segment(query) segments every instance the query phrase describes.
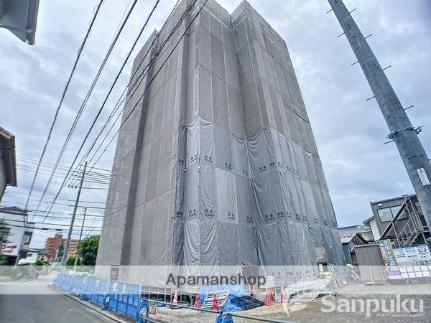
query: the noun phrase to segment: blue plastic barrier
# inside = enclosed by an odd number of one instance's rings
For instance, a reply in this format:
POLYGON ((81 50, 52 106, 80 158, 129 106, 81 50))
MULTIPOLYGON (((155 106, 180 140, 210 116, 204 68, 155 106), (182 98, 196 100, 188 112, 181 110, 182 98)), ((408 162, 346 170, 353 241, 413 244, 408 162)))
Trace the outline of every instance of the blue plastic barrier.
MULTIPOLYGON (((63 273, 59 273, 52 283, 55 287, 78 296, 82 299, 98 303, 104 309, 112 311, 116 313, 120 313, 127 317, 133 318, 138 322, 147 322, 149 305, 146 299, 141 299, 141 285, 116 281, 111 281, 83 274, 75 275, 63 273)), ((202 288, 199 293, 203 298, 210 292, 229 289, 232 295, 241 296, 245 292, 241 286, 214 286, 216 287, 202 288)), ((232 323, 233 319, 231 315, 222 313, 216 317, 216 323, 232 323)), ((167 303, 159 303, 156 301, 157 306, 163 306, 167 303)))
POLYGON ((216 317, 216 321, 214 322, 219 323, 232 323, 234 322, 232 316, 228 314, 221 314, 216 317))
POLYGON ((132 318, 136 318, 139 310, 140 303, 141 287, 139 284, 134 284, 117 281, 111 281, 108 295, 106 303, 108 309, 117 313, 121 313, 132 318))
POLYGON ((87 279, 85 290, 81 296, 82 299, 91 301, 97 303, 102 307, 105 305, 105 299, 109 291, 109 280, 90 276, 87 279))
POLYGON ((80 298, 83 300, 90 300, 90 296, 92 293, 92 289, 94 289, 94 283, 96 278, 92 276, 88 276, 87 275, 85 284, 82 290, 81 289, 80 298))
POLYGON ((61 285, 61 289, 67 292, 70 292, 72 290, 73 282, 73 277, 74 276, 65 274, 65 278, 61 285))
POLYGON ((87 277, 88 276, 80 274, 82 275, 77 275, 73 276, 72 280, 71 291, 70 289, 71 294, 78 296, 80 296, 85 290, 87 279, 87 277))
POLYGON ((60 288, 61 285, 63 280, 64 280, 64 274, 60 273, 59 273, 56 278, 55 278, 53 282, 53 286, 57 288, 60 288))
POLYGON ((126 315, 132 317, 136 317, 138 311, 139 311, 141 296, 141 285, 137 284, 128 284, 126 288, 127 293, 128 295, 128 299, 127 301, 128 305, 126 311, 126 315))

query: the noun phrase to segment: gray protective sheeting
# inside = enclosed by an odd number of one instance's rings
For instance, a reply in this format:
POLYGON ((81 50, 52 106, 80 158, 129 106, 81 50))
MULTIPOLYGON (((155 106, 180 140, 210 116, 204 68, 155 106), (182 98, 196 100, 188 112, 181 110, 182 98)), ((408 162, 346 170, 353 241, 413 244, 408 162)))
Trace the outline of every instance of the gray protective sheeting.
POLYGON ((332 213, 332 205, 324 204, 324 196, 329 194, 319 186, 313 157, 299 146, 289 141, 281 134, 274 130, 264 130, 249 140, 240 139, 211 122, 198 118, 186 128, 187 146, 184 193, 184 236, 182 264, 189 265, 309 265, 317 263, 316 248, 323 248, 330 263, 342 263, 341 249, 337 250, 339 242, 333 228, 328 225, 328 214, 332 213))
POLYGON ((155 32, 135 59, 133 71, 138 71, 132 84, 138 81, 137 91, 130 85, 128 96, 130 102, 124 107, 123 120, 133 111, 132 115, 121 129, 117 145, 97 263, 101 265, 274 265, 313 265, 320 261, 339 264, 344 261, 334 212, 308 117, 285 42, 263 18, 246 2, 241 3, 231 15, 213 0, 209 0, 184 39, 179 37, 206 0, 198 0, 189 15, 162 51, 160 47, 191 1, 181 1, 159 32, 155 32), (151 56, 160 53, 144 78, 140 76, 151 56), (170 56, 170 51, 178 41, 179 45, 170 56), (140 64, 147 51, 146 59, 140 64))

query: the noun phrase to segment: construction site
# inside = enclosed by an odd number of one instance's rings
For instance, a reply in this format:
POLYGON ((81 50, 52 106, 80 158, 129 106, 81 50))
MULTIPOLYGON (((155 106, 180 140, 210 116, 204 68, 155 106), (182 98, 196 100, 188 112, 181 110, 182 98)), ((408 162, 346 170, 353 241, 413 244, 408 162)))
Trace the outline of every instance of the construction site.
MULTIPOLYGON (((364 322, 431 322, 431 163, 419 137, 423 127, 413 125, 407 113, 412 106, 403 106, 384 71, 389 67, 382 67, 368 42, 371 34, 364 35, 352 15, 357 9, 348 9, 342 0, 328 0, 327 19, 335 20, 342 31, 339 35, 355 58, 351 66, 359 67, 373 94, 366 101, 374 101, 389 131, 382 145, 388 144, 398 153, 413 192, 382 199, 380 194, 371 202, 363 220, 347 226, 340 225, 321 158, 303 96, 305 84, 299 82, 286 40, 249 2, 243 1, 230 11, 214 0, 178 0, 157 30, 137 45, 160 1, 155 3, 104 99, 70 166, 59 166, 79 119, 105 65, 137 2, 132 0, 127 7, 112 43, 71 127, 52 171, 42 162, 61 106, 82 52, 104 1, 99 0, 63 93, 39 161, 23 208, 7 206, 0 209, 1 248, 9 251, 8 268, 0 269, 0 309, 3 295, 63 295, 96 314, 94 321, 179 322, 364 322), (102 111, 130 58, 130 72, 125 89, 110 113, 102 111), (32 236, 40 231, 55 232, 54 236, 46 236, 45 249, 30 247, 32 236), (51 177, 43 185, 40 199, 31 199, 32 190, 40 190, 36 177, 40 169, 51 177), (72 208, 71 218, 53 224, 58 204, 72 208), (114 142, 110 171, 95 165, 114 142), (87 190, 105 190, 106 202, 92 201, 87 190), (96 137, 90 134, 104 112, 108 118, 96 137), (64 178, 58 190, 50 191, 57 169, 64 178), (62 205, 65 188, 74 189, 74 199, 62 205), (28 264, 30 270, 17 265, 28 264)), ((0 0, 0 27, 8 29, 24 42, 34 45, 38 2, 24 12, 32 19, 25 32, 14 25, 18 7, 3 5, 0 0)), ((16 186, 15 136, 4 130, 7 135, 1 142, 1 199, 6 186, 16 186)), ((93 321, 86 312, 83 319, 76 315, 76 321, 93 321)), ((340 97, 340 107, 324 107, 338 110, 345 103, 340 97)))

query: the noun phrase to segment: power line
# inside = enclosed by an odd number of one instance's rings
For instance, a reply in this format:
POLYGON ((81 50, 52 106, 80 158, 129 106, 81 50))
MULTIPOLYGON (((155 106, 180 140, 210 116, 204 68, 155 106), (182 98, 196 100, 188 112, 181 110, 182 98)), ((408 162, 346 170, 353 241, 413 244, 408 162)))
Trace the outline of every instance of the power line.
MULTIPOLYGON (((180 26, 188 13, 195 5, 196 1, 194 1, 190 6, 186 8, 183 14, 177 23, 172 29, 169 35, 161 45, 157 52, 151 59, 149 63, 145 66, 140 74, 137 79, 132 86, 132 90, 130 90, 129 98, 124 105, 125 107, 131 101, 139 86, 142 82, 144 78, 147 74, 150 67, 161 52, 164 47, 168 42, 169 40, 180 26)), ((90 168, 91 170, 94 165, 95 166, 119 132, 120 129, 118 129, 105 148, 94 163, 90 168)), ((120 114, 114 123, 109 130, 91 158, 89 162, 90 164, 97 152, 101 147, 103 143, 113 128, 116 122, 119 118, 120 114)), ((140 62, 139 66, 136 68, 134 73, 129 84, 129 86, 134 78, 135 74, 139 71, 140 67, 148 54, 157 38, 155 38, 150 46, 149 50, 147 52, 144 57, 140 62)), ((173 49, 168 56, 168 57, 156 74, 156 76, 178 45, 178 42, 173 49)), ((207 1, 201 6, 201 8, 192 21, 193 22, 199 14, 205 5, 207 1)), ((137 102, 133 110, 139 102, 141 98, 145 95, 145 90, 143 94, 137 102)), ((178 3, 178 0, 169 16, 170 17, 178 3)), ((126 88, 120 98, 123 96, 127 88, 126 88)), ((187 31, 190 28, 191 24, 187 27, 187 31)), ((180 39, 180 40, 184 37, 184 33, 180 39)), ((93 147, 95 143, 94 141, 93 147)))
MULTIPOLYGON (((101 106, 97 115, 96 116, 95 121, 97 119, 104 108, 118 80, 130 57, 135 48, 145 29, 151 17, 159 4, 160 0, 157 0, 149 14, 145 22, 137 36, 123 63, 112 84, 101 106)), ((103 131, 106 127, 113 115, 120 105, 119 106, 118 101, 116 105, 108 117, 107 121, 105 123, 86 153, 83 156, 78 164, 80 166, 88 156, 103 131)), ((125 89, 119 98, 124 97, 125 89)), ((152 43, 150 47, 152 47, 152 43)), ((127 85, 126 88, 127 90, 127 85)))
MULTIPOLYGON (((201 7, 188 26, 167 57, 163 62, 160 67, 152 78, 148 83, 139 99, 133 107, 127 116, 122 122, 119 128, 111 139, 107 146, 105 148, 103 152, 99 156, 94 165, 100 160, 101 156, 105 153, 107 149, 121 129, 130 117, 138 105, 138 104, 145 94, 149 87, 152 83, 167 61, 173 53, 192 25, 194 21, 200 13, 204 7, 208 0, 205 0, 204 4, 201 7)), ((196 1, 197 0, 195 0, 193 4, 193 6, 196 1)))
MULTIPOLYGON (((136 45, 144 30, 147 25, 150 18, 153 14, 160 0, 157 0, 146 21, 134 43, 126 58, 109 91, 103 103, 98 112, 85 136, 83 141, 72 163, 71 167, 70 167, 64 180, 60 187, 60 188, 54 199, 54 201, 57 199, 68 178, 69 174, 72 170, 75 163, 80 154, 85 143, 104 107, 110 94, 127 62, 136 45)), ((124 22, 124 25, 131 12, 130 10, 124 22)), ((137 1, 135 1, 131 9, 132 10, 137 1)), ((48 214, 52 207, 52 205, 48 210, 48 214)), ((44 191, 48 190, 46 185, 46 187, 44 191)), ((42 195, 42 199, 44 195, 42 195)), ((120 31, 121 32, 122 28, 120 31)))
MULTIPOLYGON (((64 228, 60 228, 42 227, 34 227, 28 226, 22 225, 24 226, 19 225, 7 224, 8 225, 4 225, 4 227, 14 227, 30 229, 34 230, 49 231, 56 231, 56 232, 60 231, 64 231, 68 230, 64 228)), ((103 227, 94 227, 88 226, 93 230, 95 229, 99 230, 103 227)), ((78 232, 79 228, 75 228, 77 229, 73 229, 73 232, 78 232)))
MULTIPOLYGON (((21 223, 26 223, 29 225, 36 225, 40 224, 49 225, 64 226, 69 227, 69 224, 63 223, 59 223, 41 222, 30 221, 18 220, 10 220, 12 219, 5 220, 3 219, 7 226, 9 221, 21 223)), ((85 226, 83 227, 89 228, 94 227, 91 225, 87 226, 85 226)), ((95 219, 92 219, 93 223, 95 219)))
MULTIPOLYGON (((130 93, 137 84, 139 77, 135 81, 135 78, 147 56, 152 49, 158 37, 154 37, 154 38, 148 49, 133 72, 129 82, 124 88, 123 91, 115 105, 114 109, 111 112, 100 131, 86 153, 81 159, 78 165, 82 164, 89 154, 94 147, 97 141, 110 122, 112 118, 119 109, 124 101, 125 95, 128 88, 130 93), (132 83, 132 89, 129 88, 132 83)), ((89 160, 89 164, 94 159, 100 149, 115 125, 121 116, 122 115, 122 111, 119 112, 112 125, 97 148, 93 153, 92 157, 89 160)), ((170 19, 178 5, 181 0, 177 0, 170 13, 166 21, 170 19)), ((96 168, 94 164, 90 169, 96 168)), ((146 67, 148 67, 148 65, 143 69, 143 73, 146 67)), ((133 91, 132 97, 134 93, 133 91)))
MULTIPOLYGON (((22 156, 18 155, 17 158, 19 160, 21 159, 29 162, 33 162, 35 165, 38 161, 37 160, 22 156)), ((96 167, 94 167, 94 169, 104 171, 109 173, 112 171, 109 169, 102 168, 96 167)), ((49 166, 53 166, 55 165, 54 163, 46 162, 42 162, 41 164, 49 166)), ((67 169, 67 166, 59 166, 59 168, 67 169)))
POLYGON ((32 180, 32 182, 28 196, 28 200, 27 200, 25 205, 25 209, 27 209, 29 202, 30 197, 36 180, 39 168, 44 156, 54 128, 59 112, 70 84, 72 78, 75 71, 82 52, 86 43, 95 21, 98 14, 101 6, 104 0, 100 0, 97 6, 83 41, 80 46, 71 72, 69 76, 64 89, 59 103, 56 109, 53 120, 50 127, 47 138, 42 151, 35 174, 32 180))
POLYGON ((38 209, 40 207, 40 203, 43 199, 45 195, 52 180, 52 177, 55 172, 60 161, 68 144, 77 124, 88 101, 93 91, 104 68, 127 22, 137 3, 137 0, 134 0, 131 7, 128 12, 114 38, 112 42, 92 83, 89 90, 86 95, 81 105, 64 143, 56 161, 54 169, 51 176, 46 184, 39 202, 36 208, 38 209))

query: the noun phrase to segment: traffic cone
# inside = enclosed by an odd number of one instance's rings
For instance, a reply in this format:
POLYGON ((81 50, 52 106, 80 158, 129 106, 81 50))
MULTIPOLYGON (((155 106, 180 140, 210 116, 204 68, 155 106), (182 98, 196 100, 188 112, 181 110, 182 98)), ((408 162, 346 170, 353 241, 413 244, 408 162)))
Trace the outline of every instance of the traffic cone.
POLYGON ((288 297, 284 288, 281 288, 281 303, 283 304, 287 304, 288 302, 288 297))
POLYGON ((268 289, 266 289, 265 300, 265 305, 270 306, 274 304, 274 298, 270 290, 268 289))
POLYGON ((285 312, 289 317, 290 315, 288 304, 289 298, 289 293, 286 293, 286 289, 285 288, 281 288, 281 304, 285 312))
POLYGON ((212 311, 214 312, 218 312, 219 310, 219 305, 218 301, 217 296, 218 295, 214 294, 212 302, 212 311))
POLYGON ((334 276, 333 278, 333 287, 334 289, 338 289, 339 287, 339 285, 337 280, 334 276))
POLYGON ((201 308, 200 299, 200 298, 199 294, 196 294, 196 297, 194 303, 194 308, 199 309, 201 308))
POLYGON ((173 301, 172 299, 172 304, 178 304, 178 291, 176 290, 174 294, 173 301))

